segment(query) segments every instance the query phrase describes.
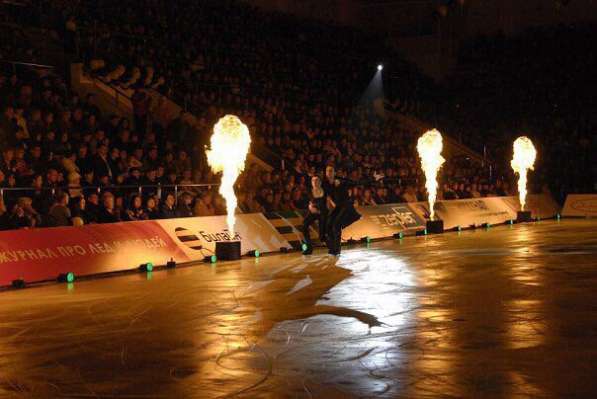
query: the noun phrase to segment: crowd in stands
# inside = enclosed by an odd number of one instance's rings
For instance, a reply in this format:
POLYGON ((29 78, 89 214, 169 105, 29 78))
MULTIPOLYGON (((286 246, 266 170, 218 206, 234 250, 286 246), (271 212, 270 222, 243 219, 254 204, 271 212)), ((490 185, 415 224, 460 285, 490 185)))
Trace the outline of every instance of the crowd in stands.
POLYGON ((202 214, 223 213, 223 204, 219 197, 212 200, 213 190, 193 185, 194 180, 215 182, 215 177, 204 167, 192 164, 191 158, 183 148, 168 140, 166 131, 150 130, 142 133, 132 128, 128 119, 112 115, 104 116, 93 101, 93 95, 83 99, 71 93, 61 78, 46 70, 36 71, 27 69, 19 73, 5 72, 0 74, 0 91, 3 100, 2 113, 0 117, 0 140, 2 147, 0 158, 0 228, 13 228, 111 222, 123 220, 141 220, 153 218, 193 216, 196 212, 190 204, 210 203, 212 207, 202 214))
MULTIPOLYGON (((355 182, 351 194, 357 206, 425 200, 426 196, 415 146, 419 132, 406 129, 389 113, 383 118, 379 109, 357 100, 373 75, 372 59, 393 54, 380 39, 356 30, 263 11, 231 1, 206 2, 172 1, 99 0, 75 2, 45 1, 47 8, 62 11, 63 39, 67 51, 77 52, 92 75, 129 93, 136 111, 132 119, 101 113, 92 96, 81 98, 70 90, 60 73, 4 67, 0 79, 2 97, 0 186, 2 193, 0 228, 17 228, 225 214, 225 203, 214 186, 195 186, 199 183, 215 185, 220 180, 207 168, 203 150, 216 120, 228 112, 236 114, 249 125, 255 145, 266 147, 277 156, 270 172, 251 164, 236 184, 241 212, 265 212, 307 209, 311 176, 334 164, 339 176, 355 182), (198 118, 192 127, 182 114, 165 127, 151 121, 152 104, 146 90, 156 90, 176 100, 198 118)), ((452 199, 514 194, 511 174, 507 167, 492 169, 466 157, 451 157, 442 169, 439 198, 452 199)), ((572 144, 537 140, 540 153, 560 158, 569 154, 582 133, 574 132, 572 144)), ((494 146, 493 137, 482 136, 474 120, 469 122, 471 142, 484 142, 494 146)), ((489 155, 507 157, 509 148, 502 134, 494 136, 504 154, 493 152, 489 155)), ((553 166, 546 165, 543 174, 553 173, 553 166)), ((8 53, 17 49, 4 46, 2 50, 8 53)), ((446 124, 446 128, 455 132, 457 126, 446 124)), ((580 159, 566 159, 575 166, 580 159)), ((579 161, 587 162, 586 150, 579 161)))

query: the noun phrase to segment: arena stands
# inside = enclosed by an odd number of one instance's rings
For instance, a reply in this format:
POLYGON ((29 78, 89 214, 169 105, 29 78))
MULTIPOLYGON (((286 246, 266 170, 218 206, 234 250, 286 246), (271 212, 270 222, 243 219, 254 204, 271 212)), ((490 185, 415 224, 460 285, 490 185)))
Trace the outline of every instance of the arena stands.
MULTIPOLYGON (((241 212, 305 209, 310 177, 329 164, 336 166, 340 175, 356 182, 352 194, 357 205, 420 200, 426 198, 414 146, 420 132, 404 127, 389 109, 385 116, 359 99, 373 75, 378 59, 404 67, 406 63, 379 37, 352 29, 261 11, 231 0, 219 2, 101 0, 76 2, 44 1, 42 9, 46 15, 34 19, 57 31, 72 61, 84 61, 86 73, 127 94, 134 105, 131 119, 102 112, 93 96, 78 97, 60 72, 3 65, 1 84, 3 106, 0 127, 2 143, 3 228, 62 225, 66 219, 76 224, 165 217, 224 214, 224 202, 211 186, 218 181, 205 164, 203 149, 215 120, 226 113, 238 114, 250 127, 255 146, 266 148, 275 155, 272 172, 249 167, 240 178, 237 189, 241 212), (151 118, 156 111, 148 92, 158 92, 174 100, 198 119, 193 126, 181 114, 164 127, 151 118)), ((410 67, 406 79, 389 85, 388 97, 396 112, 416 114, 482 152, 484 143, 488 159, 507 159, 510 149, 505 133, 534 135, 520 129, 506 130, 497 113, 493 119, 482 119, 488 115, 468 107, 481 103, 491 110, 494 103, 474 102, 480 91, 467 92, 461 87, 448 87, 448 92, 466 93, 440 108, 430 95, 429 80, 410 67), (494 122, 491 138, 482 128, 494 122)), ((450 158, 442 171, 440 197, 448 199, 513 194, 511 171, 504 162, 490 164, 463 156, 450 158)), ((591 145, 584 130, 571 136, 575 141, 566 144, 538 139, 541 153, 561 159, 583 142, 581 158, 566 157, 570 165, 591 160, 587 150, 591 145)), ((510 68, 520 67, 510 53, 507 57, 480 57, 488 72, 483 79, 468 77, 487 93, 504 67, 498 61, 508 58, 510 68)), ((5 52, 25 57, 34 53, 26 46, 4 45, 5 52)), ((511 95, 507 85, 501 85, 501 95, 482 97, 507 102, 511 95)), ((472 48, 488 52, 496 39, 488 39, 472 48)), ((528 65, 527 77, 541 65, 549 54, 528 65)), ((558 164, 546 162, 541 174, 553 173, 558 164)), ((476 65, 482 61, 468 59, 464 50, 462 65, 476 65)), ((566 130, 568 121, 560 127, 550 126, 554 133, 566 130)))

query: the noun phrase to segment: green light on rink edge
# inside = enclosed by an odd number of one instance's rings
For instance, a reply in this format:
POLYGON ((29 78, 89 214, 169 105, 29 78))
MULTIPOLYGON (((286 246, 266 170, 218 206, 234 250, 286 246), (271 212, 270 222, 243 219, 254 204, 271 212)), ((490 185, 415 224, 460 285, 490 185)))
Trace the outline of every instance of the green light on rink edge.
POLYGON ((256 258, 260 257, 260 252, 259 250, 255 250, 255 256, 256 258))
POLYGON ((301 248, 303 252, 307 250, 308 247, 306 243, 303 243, 301 246, 301 248))
POLYGON ((66 276, 66 279, 67 283, 71 283, 74 282, 75 278, 75 274, 72 272, 68 272, 66 276))
POLYGON ((146 270, 147 272, 151 272, 153 269, 153 264, 152 262, 148 262, 146 265, 146 270))
POLYGON ((217 261, 217 256, 215 255, 211 255, 210 259, 211 263, 216 263, 217 261))

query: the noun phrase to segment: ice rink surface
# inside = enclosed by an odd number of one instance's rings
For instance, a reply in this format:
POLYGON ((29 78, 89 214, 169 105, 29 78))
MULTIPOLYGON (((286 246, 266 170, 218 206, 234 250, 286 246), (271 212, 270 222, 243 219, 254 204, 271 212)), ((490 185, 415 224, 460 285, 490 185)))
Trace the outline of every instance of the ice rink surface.
POLYGON ((299 254, 283 254, 214 265, 200 264, 190 267, 82 281, 71 284, 51 284, 23 290, 0 292, 0 397, 37 398, 205 398, 228 397, 253 398, 350 398, 355 397, 452 398, 597 397, 597 220, 566 220, 509 226, 375 243, 347 249, 336 259, 319 252, 307 258, 299 254))

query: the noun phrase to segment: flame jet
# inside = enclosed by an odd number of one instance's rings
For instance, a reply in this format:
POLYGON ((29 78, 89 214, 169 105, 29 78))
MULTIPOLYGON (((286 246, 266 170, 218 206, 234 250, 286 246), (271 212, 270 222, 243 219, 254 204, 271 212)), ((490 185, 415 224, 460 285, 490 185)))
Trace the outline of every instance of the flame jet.
POLYGON ((227 223, 230 234, 234 237, 235 211, 237 204, 237 199, 233 187, 240 173, 244 170, 246 158, 250 147, 251 139, 248 127, 236 116, 232 115, 224 115, 214 126, 212 135, 210 139, 210 149, 206 149, 207 161, 214 173, 222 172, 222 180, 219 188, 219 192, 224 198, 226 202, 227 214, 227 223))
POLYGON ((533 170, 534 164, 536 158, 537 152, 531 140, 525 136, 521 136, 514 141, 513 148, 513 158, 511 161, 511 166, 515 173, 518 173, 519 177, 518 182, 518 186, 519 198, 521 206, 521 211, 523 211, 526 203, 527 189, 527 173, 529 169, 533 170))
POLYGON ((430 214, 430 220, 434 220, 434 206, 437 196, 437 190, 438 186, 437 179, 437 173, 445 161, 441 154, 443 147, 442 137, 439 131, 434 129, 423 134, 418 140, 417 145, 417 149, 419 156, 421 159, 421 165, 426 179, 425 186, 428 193, 428 198, 430 214))

